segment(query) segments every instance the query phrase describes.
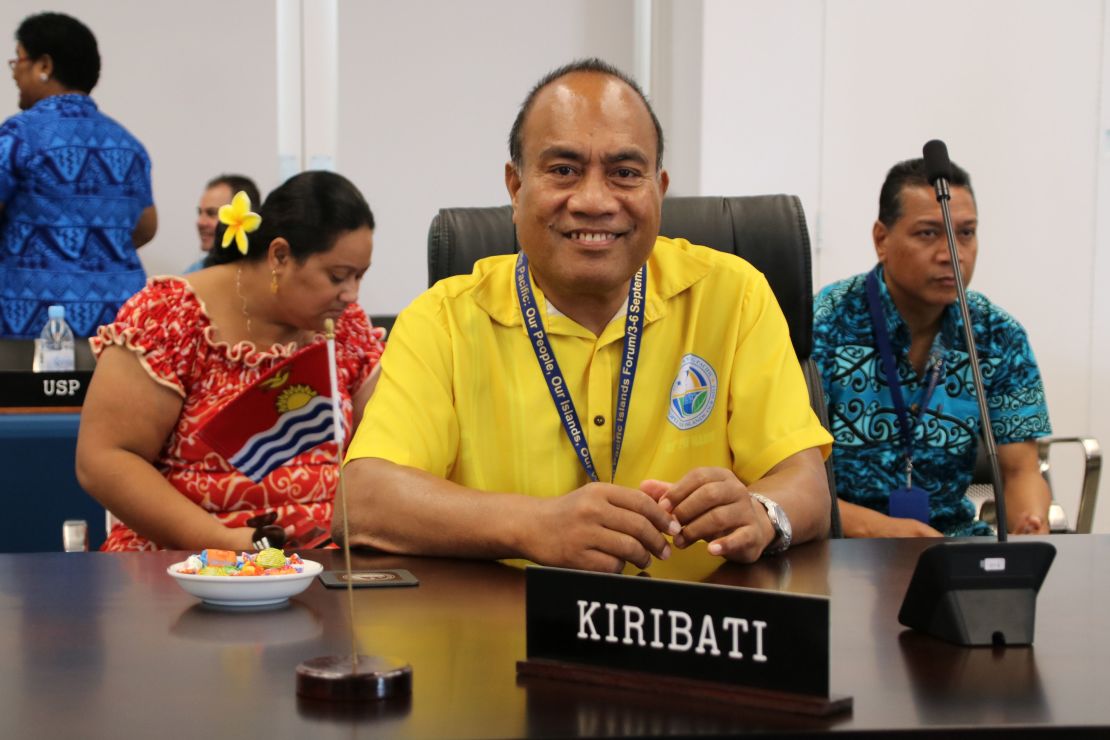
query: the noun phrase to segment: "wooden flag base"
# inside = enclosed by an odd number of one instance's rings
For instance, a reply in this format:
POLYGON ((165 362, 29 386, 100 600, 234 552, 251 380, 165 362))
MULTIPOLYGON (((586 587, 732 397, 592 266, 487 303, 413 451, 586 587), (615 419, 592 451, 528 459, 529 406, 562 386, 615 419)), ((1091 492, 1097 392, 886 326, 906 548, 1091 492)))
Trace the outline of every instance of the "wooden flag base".
POLYGON ((346 702, 376 701, 410 696, 412 686, 412 669, 410 665, 396 659, 374 656, 358 655, 355 661, 349 656, 324 656, 302 662, 297 668, 297 694, 303 697, 325 701, 346 702))
POLYGON ((577 683, 664 693, 670 695, 723 702, 746 707, 814 716, 828 716, 852 711, 852 698, 847 696, 827 697, 773 691, 658 674, 597 667, 589 665, 541 659, 530 659, 516 663, 518 676, 569 681, 577 683))

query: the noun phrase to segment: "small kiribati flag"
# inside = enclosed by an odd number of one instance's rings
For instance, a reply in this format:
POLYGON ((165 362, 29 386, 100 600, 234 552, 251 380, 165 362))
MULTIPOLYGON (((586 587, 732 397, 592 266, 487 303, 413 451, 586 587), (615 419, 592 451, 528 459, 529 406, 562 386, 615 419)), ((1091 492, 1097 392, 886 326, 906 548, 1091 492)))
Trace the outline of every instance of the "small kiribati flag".
POLYGON ((334 434, 326 344, 320 341, 302 350, 268 372, 224 407, 198 431, 198 435, 244 475, 257 482, 294 457, 334 438, 334 434))

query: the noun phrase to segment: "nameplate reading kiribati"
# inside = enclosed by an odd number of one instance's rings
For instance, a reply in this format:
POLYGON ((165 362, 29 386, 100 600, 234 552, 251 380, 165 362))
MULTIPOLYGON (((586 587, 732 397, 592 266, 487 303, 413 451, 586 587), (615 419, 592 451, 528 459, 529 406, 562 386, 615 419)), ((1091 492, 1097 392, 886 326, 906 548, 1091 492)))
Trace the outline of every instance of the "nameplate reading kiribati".
POLYGON ((517 665, 521 675, 561 678, 652 690, 664 682, 666 690, 812 714, 828 714, 850 708, 850 698, 829 699, 829 604, 827 598, 752 589, 529 566, 526 573, 527 660, 517 665))

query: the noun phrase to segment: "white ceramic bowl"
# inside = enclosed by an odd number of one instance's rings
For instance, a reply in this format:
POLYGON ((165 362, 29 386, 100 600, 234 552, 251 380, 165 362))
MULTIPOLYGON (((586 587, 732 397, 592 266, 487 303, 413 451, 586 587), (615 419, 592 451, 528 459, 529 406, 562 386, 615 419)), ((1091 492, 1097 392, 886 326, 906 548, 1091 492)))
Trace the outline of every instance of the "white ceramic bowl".
POLYGON ((269 576, 212 576, 182 573, 178 571, 186 565, 184 561, 168 566, 167 571, 185 591, 210 604, 234 607, 254 607, 281 604, 289 598, 306 590, 314 579, 324 568, 319 562, 303 560, 303 572, 294 574, 269 576))

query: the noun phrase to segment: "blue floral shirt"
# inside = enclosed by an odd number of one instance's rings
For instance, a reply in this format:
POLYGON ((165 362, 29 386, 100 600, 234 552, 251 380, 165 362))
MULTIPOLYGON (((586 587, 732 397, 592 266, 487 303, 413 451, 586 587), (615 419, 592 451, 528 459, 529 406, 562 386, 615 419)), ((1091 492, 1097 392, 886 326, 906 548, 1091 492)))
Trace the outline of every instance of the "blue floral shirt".
MULTIPOLYGON (((833 466, 839 498, 887 514, 890 491, 905 485, 905 457, 889 385, 880 363, 866 298, 866 273, 826 286, 815 299, 813 356, 822 376, 834 443, 833 466)), ((909 363, 910 335, 889 294, 880 272, 880 295, 906 404, 911 406, 911 418, 923 398, 932 366, 939 361, 944 371, 929 402, 913 429, 913 484, 929 492, 930 525, 949 536, 990 534, 990 527, 974 518, 974 505, 964 496, 972 477, 980 429, 980 418, 958 304, 947 307, 927 365, 920 379, 909 363)), ((1035 439, 1051 433, 1042 380, 1024 330, 1014 318, 976 292, 968 292, 968 301, 993 429, 998 445, 1035 439)))
POLYGON ((67 321, 78 336, 90 336, 100 324, 110 323, 125 300, 144 286, 146 277, 131 237, 142 211, 153 204, 149 158, 142 144, 118 123, 99 112, 94 101, 86 95, 70 94, 47 97, 28 109, 8 119, 0 127, 0 301, 0 337, 36 338, 47 321, 46 308, 53 303, 65 306, 67 321))

